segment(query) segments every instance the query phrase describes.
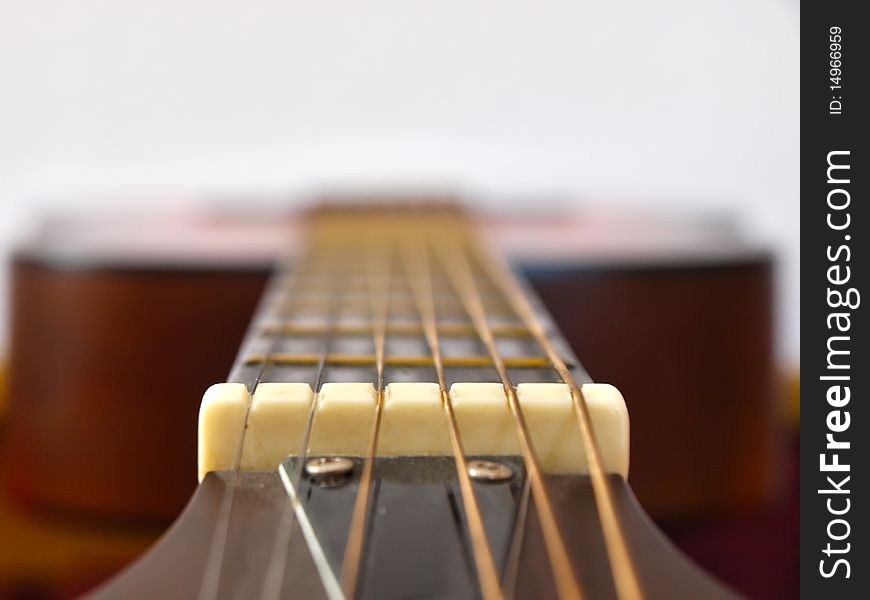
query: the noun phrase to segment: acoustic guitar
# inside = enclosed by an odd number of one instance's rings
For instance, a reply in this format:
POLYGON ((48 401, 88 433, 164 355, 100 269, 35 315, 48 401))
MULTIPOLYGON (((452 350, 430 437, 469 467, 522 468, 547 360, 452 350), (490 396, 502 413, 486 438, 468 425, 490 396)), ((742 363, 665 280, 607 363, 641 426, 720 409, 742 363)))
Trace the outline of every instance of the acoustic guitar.
MULTIPOLYGON (((34 516, 59 514, 108 522, 168 524, 182 510, 195 486, 196 438, 192 434, 203 389, 225 377, 277 259, 299 254, 307 224, 300 210, 254 211, 240 202, 223 207, 129 217, 106 214, 53 215, 16 251, 12 263, 12 338, 3 481, 7 496, 34 516)), ((735 516, 764 506, 776 490, 779 440, 773 357, 771 255, 718 221, 568 210, 564 208, 476 211, 475 230, 493 239, 538 296, 588 370, 623 391, 632 416, 632 488, 649 514, 670 523, 735 516)))
MULTIPOLYGON (((593 383, 528 285, 483 238, 471 219, 453 205, 369 205, 323 207, 302 221, 302 250, 271 278, 227 381, 208 388, 199 409, 198 442, 199 486, 182 515, 149 553, 92 593, 93 598, 617 598, 733 598, 735 594, 700 571, 658 531, 637 502, 628 483, 629 424, 625 401, 616 387, 593 383)), ((160 430, 147 432, 158 445, 160 430)))

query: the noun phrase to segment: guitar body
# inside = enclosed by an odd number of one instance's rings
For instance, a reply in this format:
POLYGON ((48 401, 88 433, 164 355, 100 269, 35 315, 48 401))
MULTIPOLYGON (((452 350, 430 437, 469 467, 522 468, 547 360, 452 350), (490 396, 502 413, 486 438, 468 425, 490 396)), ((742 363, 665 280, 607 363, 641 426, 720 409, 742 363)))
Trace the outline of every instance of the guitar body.
MULTIPOLYGON (((8 448, 8 487, 19 502, 39 510, 86 514, 103 519, 161 522, 176 516, 196 488, 182 515, 149 555, 98 591, 97 597, 193 597, 200 583, 196 561, 206 562, 207 544, 228 481, 223 473, 211 473, 195 488, 196 440, 193 436, 202 390, 225 377, 277 259, 293 249, 298 222, 291 216, 278 222, 197 219, 175 229, 187 241, 179 246, 151 233, 160 223, 124 224, 107 240, 94 241, 89 233, 106 229, 84 222, 61 225, 66 234, 47 246, 41 238, 20 249, 13 262, 13 325, 8 448)), ((694 568, 653 526, 639 505, 658 519, 721 514, 759 506, 772 492, 777 440, 772 353, 771 258, 716 227, 612 220, 599 220, 573 217, 559 220, 490 219, 486 224, 531 285, 590 374, 623 390, 631 416, 631 490, 620 477, 612 480, 619 517, 630 524, 631 545, 649 557, 640 573, 651 597, 731 597, 731 593, 694 568), (678 242, 661 243, 669 231, 678 242), (622 231, 615 243, 606 231, 622 231)), ((242 478, 236 491, 236 526, 230 525, 226 564, 245 565, 229 579, 241 587, 231 597, 259 595, 262 565, 249 539, 268 529, 288 496, 277 475, 242 478)), ((554 503, 574 542, 601 538, 587 477, 579 476, 555 484, 554 503)), ((309 553, 290 549, 284 582, 296 597, 316 597, 325 593, 309 553)), ((553 582, 538 575, 543 568, 527 558, 516 572, 517 597, 551 597, 553 582)), ((547 560, 536 518, 523 523, 523 556, 547 560)), ((586 576, 595 598, 616 594, 609 576, 586 576)), ((583 544, 572 553, 585 565, 608 562, 601 545, 593 553, 583 544)))

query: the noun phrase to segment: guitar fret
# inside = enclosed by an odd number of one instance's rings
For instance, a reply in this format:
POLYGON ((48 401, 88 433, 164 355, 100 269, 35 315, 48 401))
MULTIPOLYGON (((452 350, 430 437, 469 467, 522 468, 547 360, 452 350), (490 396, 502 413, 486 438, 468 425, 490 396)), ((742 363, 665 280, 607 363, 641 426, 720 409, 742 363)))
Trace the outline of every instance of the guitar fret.
MULTIPOLYGON (((245 365, 258 365, 267 361, 277 365, 313 365, 319 362, 320 356, 316 354, 289 354, 275 353, 270 355, 257 354, 247 357, 244 362, 245 365)), ((378 362, 375 354, 329 354, 326 359, 328 365, 339 366, 373 366, 378 362)), ((511 357, 504 358, 504 364, 510 369, 535 369, 552 368, 552 362, 547 356, 535 356, 511 357)), ((492 358, 484 356, 466 356, 458 357, 444 356, 444 367, 453 368, 466 368, 491 367, 495 364, 492 358)), ((433 358, 429 356, 389 356, 384 359, 385 366, 396 367, 429 367, 434 366, 433 358)))
MULTIPOLYGON (((373 333, 371 326, 363 324, 357 326, 349 325, 339 325, 332 331, 325 327, 316 324, 298 323, 290 323, 282 325, 265 325, 260 331, 261 335, 268 336, 278 335, 288 337, 311 336, 315 337, 327 335, 344 336, 369 336, 373 333)), ((476 338, 477 334, 472 325, 464 323, 452 322, 445 322, 437 325, 438 334, 443 337, 467 337, 476 338)), ((387 334, 391 336, 410 337, 423 337, 423 326, 418 322, 394 322, 387 324, 387 334)), ((533 336, 525 326, 509 325, 492 325, 493 334, 497 337, 506 337, 529 338, 533 336)))

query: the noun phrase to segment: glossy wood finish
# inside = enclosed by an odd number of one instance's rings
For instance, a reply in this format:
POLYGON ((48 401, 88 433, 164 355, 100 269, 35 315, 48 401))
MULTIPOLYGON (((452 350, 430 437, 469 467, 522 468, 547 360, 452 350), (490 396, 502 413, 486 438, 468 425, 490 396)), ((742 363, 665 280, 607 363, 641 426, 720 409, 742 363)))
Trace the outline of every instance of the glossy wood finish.
POLYGON ((224 380, 266 279, 266 271, 158 269, 76 269, 19 256, 12 267, 13 309, 8 452, 9 489, 19 501, 49 509, 109 518, 169 520, 179 513, 195 486, 196 422, 201 392, 213 382, 224 380))
POLYGON ((645 509, 659 519, 738 512, 760 506, 775 489, 782 422, 773 362, 772 303, 772 271, 769 256, 748 254, 738 259, 700 266, 670 265, 639 267, 540 269, 531 271, 532 283, 574 350, 596 381, 610 382, 624 393, 631 417, 631 484, 645 509))
MULTIPOLYGON (((147 554, 97 590, 91 597, 109 599, 196 598, 199 592, 211 542, 224 494, 233 480, 230 473, 210 473, 198 488, 181 517, 147 554)), ((272 546, 271 540, 288 497, 276 473, 244 474, 235 494, 234 513, 227 538, 226 555, 227 570, 220 577, 225 598, 255 598, 259 595, 272 546)), ((292 539, 287 566, 288 593, 291 589, 295 597, 318 600, 326 597, 304 539, 298 534, 292 539)))

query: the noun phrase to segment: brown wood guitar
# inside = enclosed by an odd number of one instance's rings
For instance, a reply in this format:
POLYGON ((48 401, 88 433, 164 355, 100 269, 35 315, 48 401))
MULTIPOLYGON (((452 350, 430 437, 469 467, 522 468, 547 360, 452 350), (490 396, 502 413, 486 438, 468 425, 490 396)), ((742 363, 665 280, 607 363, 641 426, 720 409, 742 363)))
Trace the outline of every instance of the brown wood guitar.
MULTIPOLYGON (((38 507, 126 519, 158 519, 174 514, 195 482, 196 416, 202 391, 230 361, 267 279, 266 298, 295 298, 286 282, 299 272, 328 273, 343 268, 342 284, 324 291, 311 279, 304 290, 328 297, 357 280, 371 293, 373 282, 369 238, 388 239, 384 268, 394 283, 381 291, 381 321, 371 296, 336 308, 369 323, 361 329, 338 325, 327 303, 299 308, 298 322, 262 301, 228 378, 254 393, 261 383, 306 382, 317 392, 326 383, 368 381, 380 407, 388 384, 406 381, 437 382, 445 393, 456 382, 492 382, 504 385, 508 407, 518 383, 559 382, 569 388, 582 434, 586 372, 568 348, 570 343, 589 370, 623 390, 631 417, 631 483, 654 515, 707 514, 754 506, 770 491, 773 440, 769 258, 715 228, 690 228, 642 221, 484 219, 479 226, 442 207, 342 207, 266 223, 198 219, 161 245, 146 222, 89 238, 83 227, 55 227, 17 255, 14 267, 14 327, 9 442, 10 486, 18 500, 38 507), (329 260, 310 261, 329 244, 313 235, 338 215, 355 222, 329 260), (429 270, 433 311, 411 288, 420 283, 402 257, 419 244, 429 270), (478 237, 493 237, 519 268, 519 279, 479 244, 478 237), (290 255, 289 265, 273 271, 275 258, 290 255), (417 241, 392 232, 420 231, 417 241), (366 352, 351 352, 368 335, 366 352)), ((532 438, 514 454, 390 456, 373 451, 344 456, 315 456, 302 450, 269 470, 241 468, 243 440, 234 465, 206 474, 181 517, 149 554, 97 591, 104 597, 566 597, 617 598, 731 597, 731 593, 698 571, 654 528, 622 476, 595 465, 595 444, 584 438, 585 471, 565 473, 543 469, 532 438), (324 484, 306 470, 309 460, 337 458, 353 463, 341 479, 324 484), (466 476, 473 460, 507 467, 511 476, 496 484, 466 476)), ((513 416, 522 424, 522 407, 517 402, 513 416)))

